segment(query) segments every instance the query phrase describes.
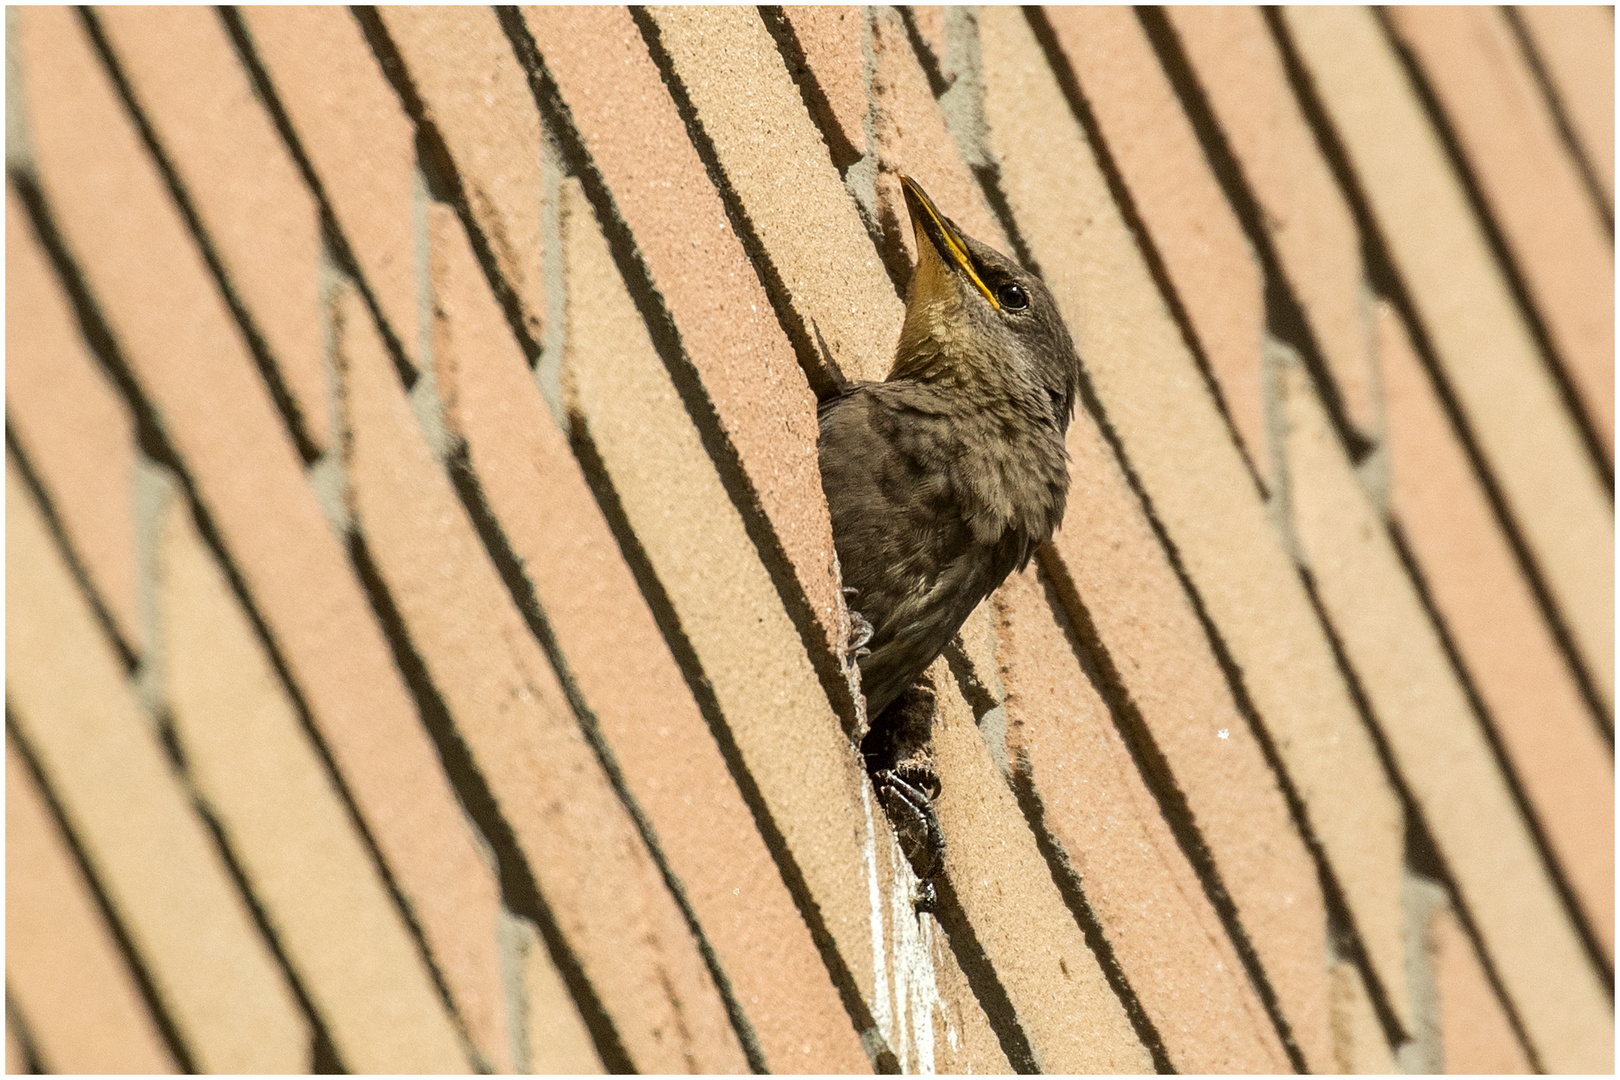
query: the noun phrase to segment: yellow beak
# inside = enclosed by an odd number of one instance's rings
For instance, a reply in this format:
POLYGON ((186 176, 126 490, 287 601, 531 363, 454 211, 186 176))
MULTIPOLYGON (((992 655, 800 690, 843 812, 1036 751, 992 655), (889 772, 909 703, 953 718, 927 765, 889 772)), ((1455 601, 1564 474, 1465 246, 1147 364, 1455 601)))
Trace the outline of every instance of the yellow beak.
POLYGON ((955 264, 979 290, 995 310, 1000 310, 1000 304, 976 272, 961 234, 939 213, 929 197, 911 176, 901 175, 901 181, 919 247, 925 234, 943 260, 955 264))

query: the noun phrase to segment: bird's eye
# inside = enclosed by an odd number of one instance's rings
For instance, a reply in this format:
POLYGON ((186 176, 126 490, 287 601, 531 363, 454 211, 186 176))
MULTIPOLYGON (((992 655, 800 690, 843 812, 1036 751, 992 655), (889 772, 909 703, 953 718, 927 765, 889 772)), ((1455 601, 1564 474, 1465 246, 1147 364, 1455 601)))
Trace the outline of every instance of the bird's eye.
POLYGON ((1020 310, 1028 307, 1028 297, 1024 290, 1016 284, 1008 283, 997 287, 996 295, 999 302, 1005 309, 1020 310))

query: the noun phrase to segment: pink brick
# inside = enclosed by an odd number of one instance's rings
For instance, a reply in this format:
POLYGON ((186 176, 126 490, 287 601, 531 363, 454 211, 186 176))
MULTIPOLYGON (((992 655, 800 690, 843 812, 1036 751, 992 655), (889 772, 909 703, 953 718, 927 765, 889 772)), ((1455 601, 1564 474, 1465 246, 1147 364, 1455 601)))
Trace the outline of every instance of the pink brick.
POLYGON ((498 892, 361 589, 320 512, 270 400, 199 258, 70 14, 42 9, 24 15, 21 41, 31 138, 43 193, 138 382, 149 395, 264 618, 418 921, 478 1045, 488 1056, 507 1039, 494 932, 498 892))
POLYGON ((1610 751, 1582 699, 1491 512, 1490 508, 1394 310, 1380 303, 1378 314, 1389 413, 1393 511, 1435 604, 1457 646, 1536 815, 1597 936, 1612 958, 1614 937, 1614 781, 1610 751))
MULTIPOLYGON (((9 734, 6 741, 6 869, 8 881, 6 912, 6 995, 27 1018, 35 1050, 48 1067, 59 1072, 172 1072, 178 1069, 153 1020, 89 890, 49 812, 43 796, 22 763, 9 734)), ((7 1072, 27 1072, 19 1044, 13 1057, 14 1030, 7 1022, 7 1072)))
POLYGON ((252 316, 287 384, 302 419, 318 449, 328 445, 330 421, 322 343, 317 311, 321 238, 317 207, 240 64, 217 13, 202 8, 112 7, 99 10, 103 28, 140 104, 215 247, 226 274, 252 316))
POLYGON ((1094 114, 1106 144, 1190 320, 1249 461, 1263 478, 1270 475, 1261 380, 1260 347, 1264 328, 1263 279, 1257 260, 1206 160, 1199 142, 1133 11, 1122 7, 1054 8, 1049 17, 1055 35, 1094 114))
POLYGON ((1044 823, 1065 852, 1132 988, 1158 1033, 1176 1070, 1186 1072, 1279 1072, 1290 1067, 1278 1037, 1213 909, 1118 733, 1104 701, 1086 675, 1049 603, 1047 586, 1032 567, 1008 580, 995 596, 997 645, 1006 697, 1008 757, 1042 803, 1044 823))
POLYGON ((1288 32, 1343 145, 1394 264, 1427 331, 1437 361, 1537 565, 1605 702, 1614 701, 1614 526, 1612 501, 1524 324, 1460 184, 1390 45, 1370 11, 1350 8, 1283 9, 1288 32))
POLYGON ((1531 45, 1545 69, 1559 103, 1568 118, 1587 161, 1595 171, 1613 213, 1614 204, 1615 116, 1614 108, 1615 52, 1613 15, 1599 6, 1527 5, 1515 11, 1528 31, 1531 45))
MULTIPOLYGON (((548 410, 471 253, 461 225, 445 207, 435 206, 432 217, 437 323, 434 353, 450 429, 466 440, 473 469, 519 559, 586 699, 702 923, 773 1068, 784 1071, 858 1071, 870 1066, 817 951, 717 745, 647 607, 567 443, 548 410)), ((600 315, 600 300, 585 301, 600 315)))
POLYGON ((1612 465, 1614 453, 1614 239, 1588 197, 1574 163, 1568 156, 1542 94, 1503 13, 1483 8, 1410 7, 1390 10, 1391 23, 1407 48, 1411 49, 1453 128, 1488 206, 1524 276, 1526 285, 1612 465))
POLYGON ((135 452, 133 423, 84 343, 68 300, 48 266, 19 200, 8 186, 6 200, 6 298, 11 317, 6 324, 7 423, 35 471, 126 644, 137 647, 140 636, 132 488, 135 452))
POLYGON ((492 10, 470 7, 382 7, 376 11, 401 53, 430 120, 445 139, 473 215, 490 246, 500 272, 521 300, 524 322, 533 340, 539 342, 546 303, 542 267, 541 202, 541 122, 524 76, 492 10))
POLYGON ((1403 840, 1402 813, 1296 572, 1111 194, 1083 131, 1070 111, 1026 20, 1012 10, 987 8, 979 12, 988 122, 1005 197, 1073 332, 1109 422, 1261 717, 1342 890, 1364 945, 1399 1016, 1406 1014, 1399 896, 1403 840))
POLYGON ((149 975, 196 1067, 209 1071, 286 1072, 307 1068, 310 1031, 290 988, 173 769, 130 686, 14 469, 8 465, 6 530, 7 622, 6 651, 8 723, 16 723, 149 975), (73 678, 60 677, 62 658, 72 657, 73 678))
POLYGON ((864 122, 868 108, 863 55, 867 18, 863 10, 852 6, 805 5, 781 7, 782 17, 791 29, 824 97, 829 116, 816 118, 823 123, 830 122, 838 128, 836 134, 858 156, 868 151, 864 122))
POLYGON ((580 731, 550 665, 511 602, 416 424, 410 405, 355 289, 344 287, 339 301, 341 378, 354 505, 363 534, 428 670, 555 918, 612 1020, 633 1064, 652 1071, 741 1069, 746 1063, 697 947, 622 804, 580 731))
POLYGON ((272 83, 367 281, 408 357, 416 357, 419 351, 415 236, 415 130, 381 71, 352 13, 340 7, 244 7, 240 13, 256 52, 272 83))
POLYGON ((591 158, 616 196, 616 202, 713 408, 716 426, 731 443, 789 561, 830 650, 835 651, 840 599, 835 588, 831 535, 816 462, 815 401, 753 269, 731 229, 721 203, 627 11, 533 8, 523 14, 591 158))
POLYGON ((1431 927, 1429 944, 1438 987, 1443 1066, 1448 1074, 1526 1074, 1535 1072, 1483 970, 1470 941, 1453 912, 1444 909, 1437 913, 1431 927))
POLYGON ((1237 707, 1196 616, 1113 457, 1088 415, 1081 415, 1071 427, 1068 442, 1072 483, 1069 508, 1046 565, 1070 580, 1061 587, 1081 603, 1122 684, 1168 765, 1217 867, 1307 1065, 1318 1071, 1332 1068, 1328 972, 1320 944, 1327 939, 1327 916, 1315 865, 1300 838, 1279 785, 1250 726, 1237 707))
POLYGON ((1355 426, 1365 436, 1377 439, 1383 427, 1382 406, 1375 393, 1375 356, 1360 242, 1352 215, 1304 117, 1263 18, 1257 8, 1178 6, 1164 9, 1255 200, 1283 272, 1300 305, 1355 426))

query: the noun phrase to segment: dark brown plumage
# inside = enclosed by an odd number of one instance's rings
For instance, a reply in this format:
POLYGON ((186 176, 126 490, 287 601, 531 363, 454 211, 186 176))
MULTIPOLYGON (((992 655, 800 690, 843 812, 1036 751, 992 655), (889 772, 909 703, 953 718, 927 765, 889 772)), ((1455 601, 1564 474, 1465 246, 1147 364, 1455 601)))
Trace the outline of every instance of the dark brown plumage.
POLYGON ((970 612, 1051 535, 1062 518, 1069 484, 1064 436, 1074 405, 1080 367, 1071 339, 1048 290, 1036 276, 987 246, 962 234, 910 178, 902 179, 919 251, 894 365, 886 382, 852 384, 821 407, 819 448, 822 478, 849 604, 873 630, 859 663, 873 731, 864 747, 881 792, 898 768, 910 802, 921 788, 937 789, 926 750, 927 728, 903 696, 961 626, 970 612))

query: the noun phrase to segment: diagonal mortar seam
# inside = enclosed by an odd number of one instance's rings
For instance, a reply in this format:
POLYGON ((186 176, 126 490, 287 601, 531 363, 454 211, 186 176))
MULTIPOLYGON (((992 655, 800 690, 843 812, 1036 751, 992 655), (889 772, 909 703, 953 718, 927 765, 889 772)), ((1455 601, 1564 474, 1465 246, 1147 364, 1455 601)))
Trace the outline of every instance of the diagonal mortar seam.
POLYGON ((842 181, 851 167, 863 156, 863 151, 851 144, 836 118, 827 94, 810 64, 796 33, 780 5, 758 6, 759 16, 776 45, 799 92, 807 111, 827 146, 830 158, 842 181))
POLYGON ((1265 282, 1266 328, 1300 353, 1342 445, 1353 463, 1359 464, 1376 445, 1376 440, 1356 431, 1340 388, 1331 373, 1315 333, 1308 321, 1264 222, 1264 214, 1223 131, 1214 116, 1206 93, 1161 7, 1137 8, 1136 13, 1199 141, 1209 167, 1260 262, 1265 282))
MULTIPOLYGON (((1488 951, 1467 903, 1414 795, 1396 766, 1393 754, 1383 733, 1359 675, 1354 668, 1340 638, 1329 620, 1311 571, 1302 565, 1298 571, 1310 602, 1326 635, 1337 666, 1351 696, 1355 709, 1374 742, 1377 754, 1402 806, 1407 835, 1407 862, 1416 864, 1422 873, 1438 881, 1446 890, 1449 899, 1471 941, 1489 981, 1500 1000, 1514 1030, 1538 1071, 1543 1071, 1538 1054, 1488 951)), ((1390 1038, 1391 1049, 1397 1049, 1407 1038, 1390 1038)))
POLYGON ((94 586, 86 564, 70 534, 41 478, 24 447, 8 412, 5 427, 6 449, 43 517, 48 531, 67 564, 71 576, 90 606, 100 628, 117 653, 126 676, 133 678, 139 668, 141 659, 116 624, 98 589, 94 586))
MULTIPOLYGON (((1109 418, 1088 372, 1082 366, 1078 399, 1096 424, 1167 559, 1196 617, 1227 683, 1239 712, 1243 715, 1288 803, 1290 814, 1316 866, 1330 916, 1346 926, 1351 945, 1350 953, 1383 1016, 1393 1021, 1393 1015, 1361 939, 1341 885, 1310 820, 1308 811, 1285 767, 1276 746, 1248 690, 1242 672, 1209 613, 1171 537, 1159 517, 1152 500, 1125 451, 1123 441, 1109 418)), ((1038 265, 1030 265, 1032 272, 1040 273, 1038 265)), ((1009 218, 1007 224, 1016 228, 1016 221, 1009 218)))
POLYGON ((1199 371, 1225 427, 1262 499, 1269 497, 1269 491, 1252 458, 1263 448, 1247 446, 1239 433, 1188 310, 1173 285, 1166 264, 1138 209, 1075 72, 1059 42, 1047 15, 1040 9, 1025 9, 1025 15, 1067 103, 1083 129, 1110 192, 1164 302, 1199 371))
POLYGON ((1528 828, 1540 860, 1580 938, 1589 958, 1597 968, 1605 985, 1613 986, 1614 968, 1606 957, 1595 930, 1557 856, 1540 814, 1521 779, 1475 682, 1463 664, 1460 652, 1450 631, 1441 618, 1426 578, 1414 555, 1398 522, 1391 520, 1385 524, 1393 546, 1413 582, 1419 601, 1434 623, 1440 643, 1449 660, 1473 712, 1480 725, 1497 767, 1505 781, 1515 805, 1528 828))
POLYGON ((77 8, 85 30, 145 148, 159 172, 173 202, 183 218, 223 300, 239 328, 259 374, 285 423, 297 452, 306 467, 322 456, 311 435, 301 408, 287 384, 272 351, 230 277, 186 187, 138 101, 133 88, 106 35, 94 7, 77 8))
POLYGON ((1273 9, 1261 9, 1279 51, 1293 92, 1357 225, 1369 280, 1376 293, 1395 308, 1458 440, 1531 589, 1541 613, 1601 733, 1612 747, 1614 739, 1613 721, 1575 644, 1574 638, 1503 489, 1486 458, 1476 434, 1440 364, 1437 351, 1376 222, 1346 150, 1280 15, 1273 9))
MULTIPOLYGON (((1401 806, 1401 814, 1406 824, 1406 860, 1413 869, 1443 886, 1492 988, 1507 1013, 1508 1021, 1537 1072, 1545 1072, 1535 1047, 1491 957, 1470 909, 1414 795, 1395 767, 1395 756, 1382 733, 1362 683, 1333 627, 1309 569, 1299 566, 1299 575, 1327 637, 1328 645, 1363 724, 1367 727, 1401 806)), ((1392 1049, 1407 1040, 1391 1040, 1392 1049)))
POLYGON ((11 990, 8 979, 5 991, 5 1024, 7 1034, 15 1039, 23 1057, 24 1072, 31 1074, 45 1074, 51 1071, 48 1067, 29 1023, 22 1013, 11 990))
MULTIPOLYGON (((1247 931, 1189 801, 1117 667, 1067 565, 1048 542, 1036 551, 1048 599, 1083 670, 1108 705, 1111 718, 1137 769, 1234 946, 1250 982, 1277 1033, 1293 1069, 1300 1074, 1309 1071, 1275 988, 1247 931)), ((1033 785, 1032 775, 1024 780, 1033 785)))
POLYGON ((833 651, 819 619, 732 440, 707 394, 700 374, 685 348, 673 317, 602 174, 585 148, 585 143, 521 16, 509 7, 497 10, 548 128, 556 136, 565 166, 580 182, 606 238, 617 268, 710 458, 772 580, 816 674, 847 733, 855 731, 859 714, 840 659, 833 651))
POLYGON ((1527 271, 1508 242, 1504 228, 1487 199, 1475 169, 1469 161, 1456 130, 1415 54, 1396 30, 1386 9, 1376 5, 1372 10, 1391 50, 1396 56, 1421 107, 1448 160, 1506 284, 1522 320, 1536 346, 1537 354, 1554 384, 1593 468, 1597 471, 1613 507, 1615 473, 1587 405, 1572 376, 1569 361, 1555 340, 1530 290, 1527 271))
POLYGON ((260 103, 266 110, 319 208, 323 241, 337 267, 354 278, 363 300, 387 338, 388 352, 407 388, 413 388, 420 372, 381 315, 380 305, 370 287, 359 277, 357 257, 338 223, 325 189, 302 145, 290 118, 257 51, 249 31, 239 12, 234 7, 222 6, 217 11, 260 103))
MULTIPOLYGON (((523 565, 483 491, 464 442, 456 438, 443 455, 436 454, 484 548, 516 608, 553 669, 579 727, 636 830, 683 917, 714 982, 752 1070, 768 1072, 762 1046, 680 878, 671 865, 652 822, 636 798, 582 691, 523 565)), ((432 126, 401 58, 374 9, 356 9, 355 14, 379 63, 418 129, 418 153, 429 184, 429 197, 456 210, 487 279, 530 366, 539 359, 539 348, 527 335, 516 294, 497 267, 493 254, 470 212, 463 185, 440 135, 432 126)), ((422 286, 431 291, 431 280, 422 286)))
MULTIPOLYGON (((1340 412, 1342 403, 1309 327, 1304 324, 1299 304, 1262 222, 1261 211, 1222 132, 1172 27, 1160 7, 1137 12, 1181 100, 1231 205, 1261 257, 1267 279, 1267 289, 1307 347, 1298 351, 1347 453, 1356 461, 1356 441, 1362 441, 1340 412)), ((1530 827, 1543 862, 1590 954, 1612 984, 1612 965, 1607 963, 1589 920, 1580 907, 1517 774, 1507 757, 1497 722, 1479 694, 1445 618, 1441 614, 1394 513, 1383 514, 1385 526, 1444 649, 1523 816, 1530 827)), ((1287 487, 1286 469, 1274 470, 1280 490, 1287 487)))
POLYGON ((1548 107, 1565 148, 1579 172, 1583 186, 1605 226, 1606 236, 1612 249, 1614 244, 1615 220, 1613 205, 1604 191, 1591 157, 1575 130, 1562 96, 1557 90, 1546 63, 1516 6, 1506 5, 1501 10, 1513 33, 1548 107))
MULTIPOLYGON (((298 718, 299 725, 311 745, 407 929, 464 1048, 475 1062, 482 1062, 454 996, 432 952, 414 908, 396 878, 314 718, 314 712, 227 546, 180 456, 163 431, 155 409, 146 400, 86 286, 68 285, 84 337, 137 419, 137 441, 149 458, 169 471, 179 482, 203 540, 226 577, 231 591, 246 616, 298 718)), ((143 135, 147 149, 161 169, 168 156, 132 96, 124 96, 123 101, 143 135)), ((76 283, 79 276, 63 246, 61 260, 53 249, 52 260, 65 284, 71 275, 76 283)), ((205 251, 213 246, 195 215, 185 216, 194 241, 205 251)), ((281 415, 291 434, 296 417, 282 411, 281 415)), ((40 194, 40 210, 29 207, 37 222, 46 214, 40 194)), ((47 249, 62 243, 51 226, 52 240, 46 242, 47 249)), ((217 275, 224 273, 217 261, 209 260, 209 269, 217 275)), ((216 276, 215 283, 222 291, 230 288, 225 278, 216 276)), ((101 53, 109 69, 115 61, 109 50, 101 53)), ((278 407, 285 403, 272 393, 273 403, 278 407)), ((27 190, 35 190, 32 180, 26 180, 27 190)), ((12 180, 20 186, 24 183, 16 174, 12 180)), ((250 329, 238 322, 245 336, 250 329)))
MULTIPOLYGON (((809 640, 817 627, 802 590, 727 436, 721 428, 669 312, 599 170, 594 163, 522 17, 512 7, 497 10, 502 26, 524 71, 547 129, 554 135, 565 167, 578 179, 607 240, 616 265, 721 480, 731 497, 822 682, 846 732, 855 707, 842 671, 823 643, 822 650, 835 668, 830 680, 817 663, 818 653, 809 640)), ((870 1054, 867 1034, 875 1031, 874 1020, 819 911, 819 907, 743 759, 696 654, 623 509, 587 431, 571 424, 570 443, 602 512, 698 704, 753 815, 847 1011, 870 1054)), ((873 1065, 885 1072, 899 1067, 893 1053, 884 1045, 878 1049, 873 1065)))
POLYGON ((1022 1021, 968 917, 952 882, 944 874, 934 879, 938 903, 935 918, 944 931, 951 950, 1004 1055, 1017 1074, 1036 1074, 1044 1071, 1022 1021))
MULTIPOLYGON (((57 228, 42 194, 30 176, 14 171, 7 177, 29 213, 30 222, 67 295, 83 338, 135 422, 137 446, 148 459, 165 469, 179 486, 201 539, 227 580, 231 592, 248 621, 309 741, 406 927, 463 1046, 472 1061, 483 1064, 452 994, 434 958, 412 906, 400 887, 314 719, 307 700, 246 583, 185 462, 164 429, 157 410, 140 385, 57 228)), ((183 753, 170 725, 162 715, 153 718, 166 754, 178 770, 184 772, 183 753)), ((324 1024, 312 1022, 319 1050, 325 1037, 324 1024)), ((279 940, 271 947, 281 956, 279 940)))
POLYGON ((351 10, 383 75, 397 95, 416 132, 418 161, 434 198, 452 207, 461 221, 478 262, 513 335, 531 367, 539 361, 543 346, 529 330, 530 315, 517 291, 500 270, 492 243, 473 213, 465 185, 444 138, 422 98, 404 60, 374 6, 355 7, 351 10))
POLYGON ((49 782, 37 753, 28 740, 16 715, 8 692, 6 703, 6 735, 42 796, 51 817, 127 968, 163 1042, 182 1072, 197 1073, 197 1065, 180 1032, 171 1010, 158 989, 147 962, 118 912, 89 855, 73 826, 66 810, 49 782))

